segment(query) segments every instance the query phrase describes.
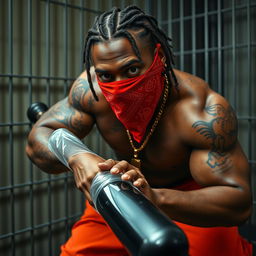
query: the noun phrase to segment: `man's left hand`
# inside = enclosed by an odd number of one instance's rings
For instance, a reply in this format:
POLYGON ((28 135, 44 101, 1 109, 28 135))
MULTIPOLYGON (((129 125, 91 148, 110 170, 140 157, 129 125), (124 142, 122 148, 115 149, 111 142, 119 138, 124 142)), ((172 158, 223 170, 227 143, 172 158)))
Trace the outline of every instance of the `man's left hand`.
POLYGON ((121 179, 123 180, 132 182, 134 186, 138 188, 147 198, 155 204, 157 204, 157 197, 156 193, 150 186, 144 176, 138 168, 132 165, 126 161, 124 160, 120 161, 112 160, 114 159, 109 159, 101 163, 98 163, 98 167, 103 171, 111 170, 110 171, 110 173, 115 174, 121 174, 121 179))

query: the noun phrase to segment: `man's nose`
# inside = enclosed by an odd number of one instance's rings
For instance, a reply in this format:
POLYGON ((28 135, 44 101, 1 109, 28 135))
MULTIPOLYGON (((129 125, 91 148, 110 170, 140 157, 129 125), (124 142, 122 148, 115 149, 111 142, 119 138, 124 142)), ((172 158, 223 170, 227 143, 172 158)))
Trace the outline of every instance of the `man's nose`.
POLYGON ((124 77, 120 75, 118 75, 114 78, 116 78, 115 81, 119 81, 124 80, 124 77))

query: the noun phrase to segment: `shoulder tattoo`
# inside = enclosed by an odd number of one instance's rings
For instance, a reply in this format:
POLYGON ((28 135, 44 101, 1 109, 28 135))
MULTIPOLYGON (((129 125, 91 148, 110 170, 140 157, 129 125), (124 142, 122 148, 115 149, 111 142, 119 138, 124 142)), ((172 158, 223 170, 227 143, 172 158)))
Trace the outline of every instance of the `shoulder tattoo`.
MULTIPOLYGON (((89 84, 87 80, 82 78, 78 78, 75 83, 74 87, 72 90, 71 99, 73 107, 79 110, 83 110, 84 109, 83 104, 85 96, 90 89, 89 84)), ((90 99, 88 104, 90 108, 92 105, 91 99, 90 99)))
POLYGON ((76 110, 68 104, 68 100, 66 97, 65 99, 60 102, 60 103, 55 105, 52 110, 51 113, 51 115, 54 120, 63 124, 67 127, 76 131, 81 132, 83 131, 82 116, 81 112, 80 112, 76 110))
POLYGON ((210 150, 208 154, 208 158, 207 162, 208 166, 219 171, 224 171, 228 168, 229 164, 229 155, 225 151, 232 147, 236 143, 237 139, 237 121, 235 113, 231 106, 226 108, 219 104, 216 104, 205 107, 205 112, 213 118, 209 122, 203 121, 197 121, 191 126, 196 129, 196 132, 203 136, 210 141, 211 146, 210 150))

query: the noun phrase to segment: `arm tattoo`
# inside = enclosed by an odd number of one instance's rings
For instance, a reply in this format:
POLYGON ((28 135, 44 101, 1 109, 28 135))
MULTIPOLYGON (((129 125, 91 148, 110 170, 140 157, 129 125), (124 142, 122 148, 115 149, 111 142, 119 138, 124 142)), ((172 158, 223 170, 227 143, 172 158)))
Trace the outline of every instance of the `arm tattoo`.
POLYGON ((204 109, 209 115, 214 116, 212 120, 208 122, 204 121, 199 121, 195 122, 192 126, 199 134, 203 135, 206 139, 211 140, 211 149, 208 154, 208 158, 207 163, 211 168, 222 172, 230 168, 231 163, 229 158, 229 154, 224 151, 230 148, 236 143, 237 137, 237 120, 234 112, 231 106, 225 108, 220 104, 215 104, 209 106, 204 109))
POLYGON ((82 114, 78 111, 77 111, 73 108, 69 106, 67 97, 65 99, 60 102, 60 104, 55 105, 51 114, 55 121, 59 122, 63 124, 68 128, 72 129, 78 132, 82 132, 84 129, 84 127, 82 123, 82 114))
MULTIPOLYGON (((71 95, 72 105, 78 110, 84 110, 83 104, 84 98, 88 91, 90 90, 88 81, 86 79, 80 78, 78 79, 77 79, 76 83, 72 91, 72 97, 71 95)), ((93 102, 92 102, 90 98, 88 105, 89 105, 89 107, 92 107, 93 102)))

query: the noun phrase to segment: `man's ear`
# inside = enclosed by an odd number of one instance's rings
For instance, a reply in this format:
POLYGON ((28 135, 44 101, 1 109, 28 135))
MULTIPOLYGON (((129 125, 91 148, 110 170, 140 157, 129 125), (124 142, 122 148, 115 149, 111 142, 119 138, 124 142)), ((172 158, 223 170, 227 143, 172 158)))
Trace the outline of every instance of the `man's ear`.
MULTIPOLYGON (((158 51, 159 56, 163 64, 165 65, 166 61, 166 57, 162 48, 162 47, 161 45, 158 51)), ((156 48, 154 53, 155 54, 157 49, 156 48)))

